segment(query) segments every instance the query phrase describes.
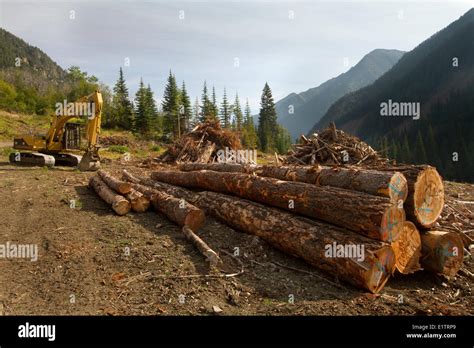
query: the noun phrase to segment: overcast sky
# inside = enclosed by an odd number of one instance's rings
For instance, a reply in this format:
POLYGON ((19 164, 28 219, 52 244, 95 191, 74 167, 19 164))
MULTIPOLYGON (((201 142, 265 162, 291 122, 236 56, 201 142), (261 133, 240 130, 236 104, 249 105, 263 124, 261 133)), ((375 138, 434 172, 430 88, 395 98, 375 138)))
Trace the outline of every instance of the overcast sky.
POLYGON ((172 1, 42 1, 0 0, 0 26, 42 50, 64 68, 76 65, 112 87, 117 78, 119 67, 123 66, 130 92, 135 93, 141 77, 151 85, 157 99, 161 99, 169 69, 175 74, 179 84, 184 80, 192 99, 200 95, 205 78, 209 87, 214 85, 220 100, 224 86, 231 98, 238 92, 242 102, 249 98, 253 114, 258 112, 259 100, 264 83, 268 82, 277 101, 291 92, 302 92, 346 71, 370 51, 377 48, 398 49, 408 51, 461 16, 474 5, 474 1, 401 1, 395 2, 367 1, 172 1), (131 66, 124 66, 128 57, 131 66))

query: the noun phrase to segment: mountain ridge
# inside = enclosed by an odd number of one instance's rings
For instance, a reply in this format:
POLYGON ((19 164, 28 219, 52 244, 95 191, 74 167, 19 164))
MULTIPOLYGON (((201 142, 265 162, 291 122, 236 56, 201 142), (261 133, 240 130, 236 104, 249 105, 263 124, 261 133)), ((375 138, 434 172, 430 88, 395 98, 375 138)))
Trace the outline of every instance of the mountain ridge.
POLYGON ((387 149, 389 155, 402 162, 428 163, 438 166, 445 177, 474 181, 474 132, 474 44, 474 9, 471 9, 458 19, 433 35, 406 54, 391 69, 372 84, 342 97, 332 105, 318 123, 314 125, 310 132, 316 132, 324 128, 331 122, 335 122, 337 127, 360 137, 374 146, 387 149), (409 117, 381 117, 381 104, 389 100, 400 102, 420 102, 421 112, 420 120, 414 120, 409 117), (456 152, 463 162, 456 162, 451 159, 456 152))
POLYGON ((318 86, 309 89, 300 93, 290 93, 289 95, 277 102, 275 106, 277 111, 279 123, 288 129, 293 138, 305 133, 310 129, 319 118, 323 116, 332 103, 347 93, 349 93, 369 84, 393 66, 405 52, 393 49, 375 49, 367 54, 354 66, 347 71, 322 83, 318 86), (290 106, 293 106, 294 114, 289 113, 290 106))

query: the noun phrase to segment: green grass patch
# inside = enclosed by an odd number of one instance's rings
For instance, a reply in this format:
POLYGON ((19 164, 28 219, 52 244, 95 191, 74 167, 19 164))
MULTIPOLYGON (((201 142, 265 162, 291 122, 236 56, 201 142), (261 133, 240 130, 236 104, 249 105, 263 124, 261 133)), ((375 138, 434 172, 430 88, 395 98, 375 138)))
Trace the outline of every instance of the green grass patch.
POLYGON ((7 141, 27 133, 34 134, 44 134, 50 127, 51 116, 14 114, 4 111, 0 111, 0 141, 7 141))
POLYGON ((112 145, 107 148, 109 150, 107 151, 123 154, 131 151, 129 149, 127 146, 121 145, 112 145))

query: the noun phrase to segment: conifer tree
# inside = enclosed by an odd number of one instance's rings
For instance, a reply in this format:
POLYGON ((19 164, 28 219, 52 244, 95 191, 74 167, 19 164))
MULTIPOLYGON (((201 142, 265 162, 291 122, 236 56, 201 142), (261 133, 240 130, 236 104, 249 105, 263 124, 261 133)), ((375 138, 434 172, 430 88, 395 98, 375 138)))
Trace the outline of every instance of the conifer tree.
POLYGON ((291 136, 287 129, 280 125, 277 125, 278 130, 277 134, 275 147, 277 152, 281 154, 283 154, 287 152, 291 145, 291 136))
POLYGON ((137 133, 146 134, 149 130, 149 124, 150 122, 148 110, 148 95, 142 79, 141 79, 140 83, 139 88, 136 93, 135 100, 135 130, 137 133))
POLYGON ((403 163, 411 163, 414 157, 412 154, 411 148, 410 148, 407 136, 405 134, 404 138, 403 143, 401 147, 401 156, 400 156, 403 163))
POLYGON ((211 106, 212 118, 214 119, 218 119, 218 109, 216 95, 215 91, 215 87, 213 85, 212 92, 212 108, 211 106))
POLYGON ((427 149, 429 150, 427 154, 428 156, 428 162, 434 166, 436 167, 440 167, 441 163, 439 155, 439 151, 437 151, 439 148, 439 144, 436 142, 433 129, 431 125, 431 123, 428 127, 427 145, 427 149))
POLYGON ((243 128, 242 136, 241 138, 243 145, 250 148, 251 149, 255 149, 257 146, 257 139, 258 139, 252 115, 251 114, 251 110, 249 105, 248 98, 246 101, 244 121, 243 128))
POLYGON ((187 93, 186 88, 184 80, 182 83, 182 87, 180 93, 180 104, 181 104, 179 109, 180 115, 180 133, 181 135, 190 130, 190 125, 192 114, 192 109, 190 99, 187 93))
POLYGON ((221 123, 224 128, 230 128, 231 109, 227 99, 226 88, 224 87, 223 99, 221 104, 220 115, 221 123))
POLYGON ((392 140, 389 152, 389 157, 390 159, 394 159, 398 162, 400 160, 399 157, 399 152, 397 143, 394 138, 392 140))
POLYGON ((112 104, 113 104, 112 109, 111 115, 108 126, 113 127, 117 126, 124 129, 129 130, 133 129, 133 111, 132 104, 129 97, 129 93, 125 81, 122 68, 120 68, 119 73, 119 78, 116 83, 113 89, 114 94, 112 104))
POLYGON ((235 130, 239 132, 242 130, 243 120, 243 116, 239 99, 237 92, 236 94, 235 101, 233 107, 233 112, 235 119, 235 130))
POLYGON ((164 118, 163 125, 165 133, 175 137, 178 135, 178 130, 177 123, 178 125, 179 107, 179 91, 177 87, 175 76, 170 71, 165 88, 163 100, 162 105, 162 110, 164 114, 164 118))
POLYGON ((161 128, 162 126, 160 121, 159 118, 158 110, 156 102, 154 98, 154 94, 149 83, 145 92, 146 98, 146 108, 149 130, 153 130, 157 131, 161 133, 162 129, 161 128))
POLYGON ((420 131, 419 130, 417 134, 416 147, 417 151, 416 152, 416 161, 419 163, 427 163, 427 158, 426 151, 424 143, 423 138, 420 131))
POLYGON ((209 98, 208 94, 207 85, 206 81, 204 81, 203 92, 202 91, 201 102, 201 107, 200 120, 201 122, 205 122, 207 120, 212 118, 212 104, 209 98))
POLYGON ((259 115, 258 136, 261 150, 265 152, 274 150, 275 146, 276 138, 278 129, 277 128, 277 116, 276 112, 273 98, 271 90, 268 84, 269 83, 265 83, 261 98, 261 106, 259 115))

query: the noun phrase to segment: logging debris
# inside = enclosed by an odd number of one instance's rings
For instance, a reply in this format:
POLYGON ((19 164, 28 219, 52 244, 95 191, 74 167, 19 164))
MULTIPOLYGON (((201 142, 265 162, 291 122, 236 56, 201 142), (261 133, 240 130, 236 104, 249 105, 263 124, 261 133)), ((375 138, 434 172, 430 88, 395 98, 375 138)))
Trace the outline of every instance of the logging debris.
POLYGON ((358 138, 335 128, 334 122, 331 125, 320 133, 314 133, 308 138, 302 134, 299 143, 293 145, 293 146, 283 158, 283 162, 287 164, 313 165, 317 164, 326 165, 355 165, 376 164, 388 163, 387 159, 382 157, 369 145, 358 138))
POLYGON ((119 135, 107 136, 103 136, 102 134, 99 138, 99 144, 104 146, 117 145, 128 146, 131 144, 129 139, 127 137, 119 135))
POLYGON ((191 131, 173 142, 163 154, 155 160, 162 163, 173 163, 188 162, 207 163, 215 161, 218 151, 227 149, 238 150, 242 149, 242 145, 240 141, 239 137, 236 133, 226 129, 222 129, 218 121, 208 121, 198 125, 191 131))

